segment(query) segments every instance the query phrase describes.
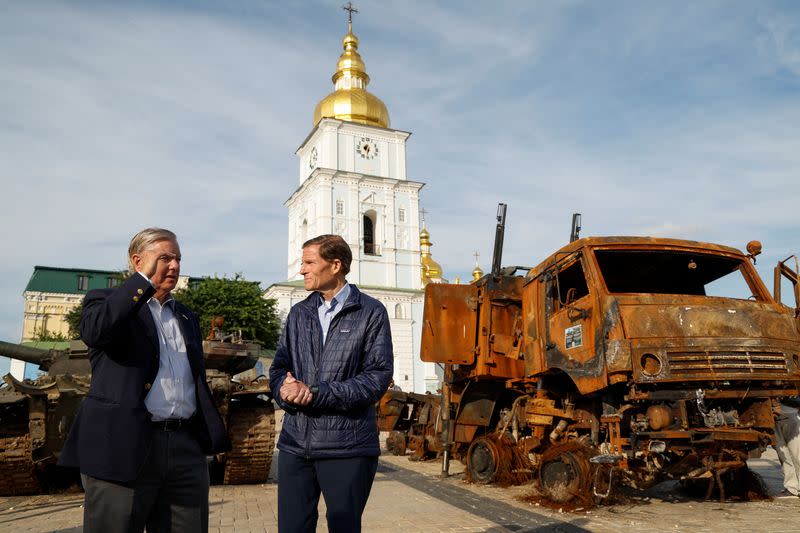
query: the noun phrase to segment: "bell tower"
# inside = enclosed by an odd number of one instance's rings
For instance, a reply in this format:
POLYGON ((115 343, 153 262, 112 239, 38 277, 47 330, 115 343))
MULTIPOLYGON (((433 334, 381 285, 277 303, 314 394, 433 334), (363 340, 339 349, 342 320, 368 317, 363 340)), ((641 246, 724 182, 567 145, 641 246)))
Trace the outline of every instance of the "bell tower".
POLYGON ((423 183, 409 180, 406 173, 406 143, 411 134, 391 127, 389 112, 382 100, 367 90, 370 79, 359 51, 359 40, 353 32, 352 14, 357 12, 349 2, 344 8, 348 13, 347 31, 342 40, 342 50, 332 77, 333 90, 317 104, 314 111, 311 131, 295 152, 298 159, 298 186, 284 204, 288 211, 287 282, 273 284, 265 292, 265 297, 277 299, 280 312, 287 313, 292 304, 307 297, 299 274, 303 242, 319 234, 337 234, 343 237, 352 250, 353 260, 347 280, 385 305, 389 314, 395 355, 394 382, 406 391, 435 391, 439 381, 432 363, 422 363, 418 358, 424 298, 419 234, 421 225, 419 202, 423 183))
POLYGON ((370 79, 359 51, 359 41, 352 29, 352 13, 356 11, 348 3, 348 30, 342 41, 343 50, 332 78, 334 90, 319 102, 314 110, 312 130, 296 152, 299 160, 298 187, 285 204, 289 214, 287 275, 289 279, 299 279, 302 242, 313 236, 327 233, 340 234, 348 243, 354 253, 349 281, 366 286, 421 290, 419 243, 419 192, 424 184, 406 179, 406 142, 411 133, 391 128, 387 106, 367 89, 370 79))

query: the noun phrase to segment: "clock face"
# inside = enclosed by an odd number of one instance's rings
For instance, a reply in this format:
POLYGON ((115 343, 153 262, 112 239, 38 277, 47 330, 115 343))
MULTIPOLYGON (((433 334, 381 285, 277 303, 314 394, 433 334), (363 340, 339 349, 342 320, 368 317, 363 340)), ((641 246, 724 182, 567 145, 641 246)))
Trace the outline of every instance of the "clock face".
POLYGON ((371 159, 375 158, 378 154, 378 148, 374 141, 367 137, 362 137, 358 142, 356 148, 357 153, 363 158, 367 159, 371 159))
POLYGON ((309 168, 312 169, 316 168, 317 164, 318 155, 316 147, 313 147, 310 154, 309 161, 309 168))

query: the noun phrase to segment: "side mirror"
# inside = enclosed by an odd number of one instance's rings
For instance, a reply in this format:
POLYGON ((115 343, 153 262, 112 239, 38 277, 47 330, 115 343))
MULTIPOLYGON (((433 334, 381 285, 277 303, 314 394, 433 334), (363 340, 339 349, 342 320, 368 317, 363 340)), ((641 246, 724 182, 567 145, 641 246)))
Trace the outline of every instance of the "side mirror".
POLYGON ((752 260, 755 265, 756 262, 755 257, 762 252, 762 245, 760 241, 754 240, 747 243, 746 248, 748 253, 747 257, 752 260))

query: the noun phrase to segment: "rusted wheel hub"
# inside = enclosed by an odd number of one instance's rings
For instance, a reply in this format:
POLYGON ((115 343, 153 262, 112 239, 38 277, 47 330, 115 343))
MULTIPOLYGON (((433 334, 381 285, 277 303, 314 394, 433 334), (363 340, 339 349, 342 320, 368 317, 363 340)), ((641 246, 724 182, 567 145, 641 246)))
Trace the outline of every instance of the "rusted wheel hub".
POLYGON ((569 443, 564 445, 553 447, 544 454, 538 470, 536 480, 539 489, 543 496, 554 503, 569 503, 575 500, 591 500, 591 492, 592 470, 588 459, 590 451, 582 445, 569 443))
POLYGON ((500 459, 500 455, 497 443, 493 440, 481 436, 472 443, 467 453, 467 467, 470 478, 473 482, 480 484, 487 484, 493 482, 496 476, 500 459))

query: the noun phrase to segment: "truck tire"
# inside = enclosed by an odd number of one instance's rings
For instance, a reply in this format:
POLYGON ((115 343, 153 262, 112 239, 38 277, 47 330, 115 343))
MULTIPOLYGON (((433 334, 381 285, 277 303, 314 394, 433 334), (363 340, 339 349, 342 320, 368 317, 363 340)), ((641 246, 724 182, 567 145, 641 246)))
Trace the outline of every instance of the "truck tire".
POLYGON ((553 446, 544 453, 534 480, 540 493, 549 501, 556 504, 564 504, 591 506, 595 503, 592 493, 593 470, 589 460, 592 455, 590 449, 578 442, 569 442, 564 444, 553 446))
POLYGON ((499 446, 496 440, 483 436, 473 441, 468 450, 467 455, 467 469, 470 480, 475 483, 480 484, 487 484, 491 483, 495 480, 501 459, 499 446))

